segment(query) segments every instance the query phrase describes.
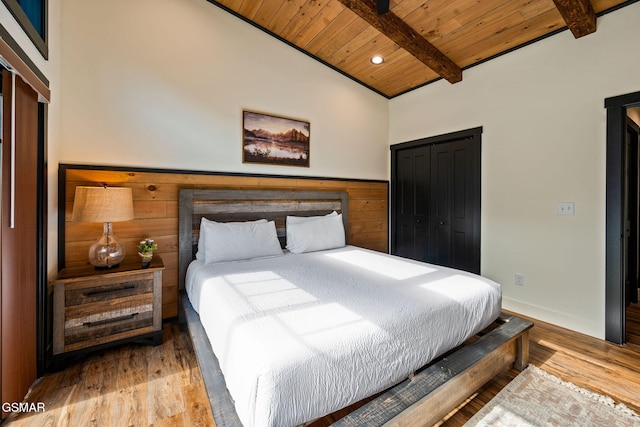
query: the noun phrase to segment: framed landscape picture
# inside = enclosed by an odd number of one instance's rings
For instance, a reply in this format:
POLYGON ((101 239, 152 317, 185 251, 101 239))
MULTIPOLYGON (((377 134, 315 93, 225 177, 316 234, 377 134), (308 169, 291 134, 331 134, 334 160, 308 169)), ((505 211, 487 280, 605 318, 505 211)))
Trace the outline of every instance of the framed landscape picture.
POLYGON ((247 111, 243 111, 243 163, 256 163, 305 167, 309 167, 310 141, 310 123, 306 121, 247 111))

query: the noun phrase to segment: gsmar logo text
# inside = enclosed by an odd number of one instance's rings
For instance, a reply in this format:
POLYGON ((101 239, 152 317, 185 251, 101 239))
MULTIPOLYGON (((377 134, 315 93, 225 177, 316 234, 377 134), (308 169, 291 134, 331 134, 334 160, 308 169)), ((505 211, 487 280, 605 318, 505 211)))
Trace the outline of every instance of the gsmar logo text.
POLYGON ((45 406, 44 402, 2 402, 2 411, 7 413, 12 412, 45 412, 45 406))

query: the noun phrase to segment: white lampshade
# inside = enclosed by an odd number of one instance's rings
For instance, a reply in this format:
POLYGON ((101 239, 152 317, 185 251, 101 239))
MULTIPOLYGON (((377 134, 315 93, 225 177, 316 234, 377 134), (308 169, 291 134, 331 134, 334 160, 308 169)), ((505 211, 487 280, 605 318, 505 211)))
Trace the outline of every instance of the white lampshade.
POLYGON ((114 268, 124 259, 126 252, 124 247, 112 232, 111 227, 111 222, 129 221, 134 219, 132 192, 130 188, 116 187, 92 187, 80 186, 76 187, 72 216, 72 222, 104 222, 102 237, 89 248, 89 261, 97 268, 114 268))

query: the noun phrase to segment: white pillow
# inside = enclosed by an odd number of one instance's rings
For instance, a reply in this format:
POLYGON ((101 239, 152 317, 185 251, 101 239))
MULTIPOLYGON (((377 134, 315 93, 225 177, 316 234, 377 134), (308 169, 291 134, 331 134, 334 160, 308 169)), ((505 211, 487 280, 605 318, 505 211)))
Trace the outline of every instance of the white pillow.
POLYGON ((326 217, 336 216, 339 214, 335 211, 333 211, 323 216, 306 216, 308 217, 300 216, 287 216, 286 220, 287 226, 290 224, 294 224, 301 223, 326 217))
POLYGON ((205 248, 205 264, 227 261, 243 260, 267 256, 282 255, 282 250, 276 232, 275 222, 224 223, 207 222, 203 225, 206 231, 204 244, 205 248))
POLYGON ((287 241, 286 248, 293 253, 300 253, 330 249, 345 246, 345 232, 341 214, 322 217, 313 220, 296 223, 295 220, 292 224, 287 217, 287 241))
MULTIPOLYGON (((202 216, 201 221, 199 235, 197 251, 194 257, 198 260, 205 260, 206 255, 206 251, 204 242, 206 237, 205 236, 206 232, 203 226, 206 223, 216 223, 215 221, 209 220, 202 216)), ((241 224, 251 222, 264 223, 268 221, 265 219, 259 219, 259 220, 243 222, 237 222, 241 224)), ((228 224, 233 224, 233 222, 229 222, 228 224)))

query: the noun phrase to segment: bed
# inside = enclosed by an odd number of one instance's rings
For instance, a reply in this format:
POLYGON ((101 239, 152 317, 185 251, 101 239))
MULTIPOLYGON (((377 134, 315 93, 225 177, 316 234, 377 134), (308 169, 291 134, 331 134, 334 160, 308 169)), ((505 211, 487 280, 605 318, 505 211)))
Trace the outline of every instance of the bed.
POLYGON ((483 337, 455 352, 451 352, 500 318, 500 286, 489 280, 469 273, 403 259, 345 244, 344 236, 348 221, 348 205, 346 193, 272 191, 180 190, 180 250, 179 267, 183 310, 181 316, 189 326, 217 426, 300 426, 373 395, 384 393, 336 423, 340 425, 381 425, 387 422, 424 425, 437 420, 500 370, 512 364, 522 368, 527 365, 527 333, 531 323, 515 318, 506 319, 483 337), (268 239, 238 259, 234 252, 244 237, 236 231, 251 229, 252 237, 268 228, 268 239), (317 228, 312 240, 300 240, 296 233, 304 229, 303 238, 312 226, 317 228), (343 231, 343 242, 334 243, 331 236, 336 226, 343 231), (202 241, 201 224, 207 235, 208 247, 202 241), (318 240, 329 242, 316 248, 318 240))

